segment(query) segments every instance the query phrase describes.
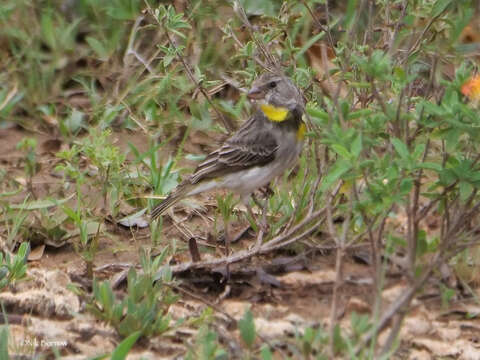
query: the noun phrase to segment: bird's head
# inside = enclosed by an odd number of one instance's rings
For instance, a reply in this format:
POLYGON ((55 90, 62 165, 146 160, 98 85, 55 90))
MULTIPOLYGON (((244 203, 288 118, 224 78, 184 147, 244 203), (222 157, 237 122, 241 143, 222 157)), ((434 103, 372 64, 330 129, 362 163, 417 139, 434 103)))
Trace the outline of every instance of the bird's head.
POLYGON ((257 101, 264 114, 272 121, 282 121, 286 119, 289 113, 295 110, 303 114, 304 104, 302 95, 298 88, 293 83, 290 79, 284 76, 270 73, 265 73, 254 81, 248 94, 248 98, 257 101))

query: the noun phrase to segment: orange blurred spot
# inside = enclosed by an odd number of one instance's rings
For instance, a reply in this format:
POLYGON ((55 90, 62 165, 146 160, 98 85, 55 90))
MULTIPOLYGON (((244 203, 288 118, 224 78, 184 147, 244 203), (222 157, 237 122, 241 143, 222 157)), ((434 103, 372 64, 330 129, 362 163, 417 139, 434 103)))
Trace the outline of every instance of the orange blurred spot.
POLYGON ((472 100, 480 100, 480 75, 476 75, 478 76, 473 77, 465 83, 462 85, 461 90, 462 94, 468 97, 472 100))

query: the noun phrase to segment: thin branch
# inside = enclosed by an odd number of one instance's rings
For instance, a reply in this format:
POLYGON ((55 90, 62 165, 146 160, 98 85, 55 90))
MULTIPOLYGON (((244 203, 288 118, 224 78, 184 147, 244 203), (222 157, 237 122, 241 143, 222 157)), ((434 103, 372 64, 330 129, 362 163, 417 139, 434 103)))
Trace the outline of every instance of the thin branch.
POLYGON ((268 71, 280 71, 280 64, 278 60, 275 56, 271 54, 261 40, 258 39, 256 35, 257 31, 253 27, 249 21, 245 11, 239 2, 235 0, 233 9, 247 29, 251 38, 252 38, 266 60, 267 61, 267 65, 264 69, 268 71))
POLYGON ((357 354, 372 340, 374 336, 386 328, 392 317, 396 315, 400 310, 400 309, 408 307, 417 291, 421 288, 430 277, 433 271, 441 261, 441 257, 437 252, 437 255, 430 264, 430 266, 422 273, 421 277, 397 298, 397 300, 388 307, 378 322, 370 331, 365 334, 353 352, 357 354))
POLYGON ((226 257, 207 260, 199 262, 188 262, 170 266, 171 271, 174 273, 178 273, 193 269, 206 268, 229 264, 241 261, 261 254, 265 254, 272 251, 288 245, 301 239, 315 231, 321 224, 324 220, 323 216, 326 208, 323 208, 314 212, 303 220, 297 225, 287 232, 276 237, 264 243, 259 247, 255 247, 249 250, 243 250, 226 257), (298 235, 294 236, 295 233, 313 221, 315 222, 308 227, 308 228, 298 235))
POLYGON ((207 92, 202 85, 196 78, 193 72, 184 57, 180 53, 169 31, 166 26, 164 21, 160 21, 155 15, 153 10, 150 6, 147 1, 145 1, 147 8, 148 13, 154 18, 158 25, 162 27, 165 32, 166 37, 171 47, 175 49, 175 55, 177 59, 183 66, 187 74, 190 79, 205 98, 223 124, 227 131, 231 133, 235 130, 234 124, 221 113, 213 103, 210 98, 207 92))
POLYGON ((403 58, 404 63, 408 58, 417 48, 420 44, 426 33, 430 28, 433 24, 436 21, 441 17, 448 8, 448 5, 444 10, 434 17, 430 19, 429 23, 426 25, 422 32, 417 39, 413 46, 411 47, 410 48, 406 54, 404 60, 403 58))
POLYGON ((406 11, 408 6, 408 0, 404 0, 403 5, 402 13, 399 20, 397 22, 395 26, 394 32, 390 39, 388 46, 388 54, 392 54, 394 49, 393 47, 395 43, 401 23, 402 23, 406 15, 406 11))

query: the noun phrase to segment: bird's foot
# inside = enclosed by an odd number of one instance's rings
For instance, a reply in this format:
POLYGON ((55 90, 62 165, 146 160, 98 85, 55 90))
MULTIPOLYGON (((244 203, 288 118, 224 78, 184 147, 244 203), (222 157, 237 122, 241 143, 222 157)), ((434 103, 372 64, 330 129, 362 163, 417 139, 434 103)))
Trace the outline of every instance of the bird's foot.
POLYGON ((259 190, 265 199, 267 199, 273 196, 274 195, 274 191, 271 189, 270 185, 266 185, 266 186, 260 188, 259 190))

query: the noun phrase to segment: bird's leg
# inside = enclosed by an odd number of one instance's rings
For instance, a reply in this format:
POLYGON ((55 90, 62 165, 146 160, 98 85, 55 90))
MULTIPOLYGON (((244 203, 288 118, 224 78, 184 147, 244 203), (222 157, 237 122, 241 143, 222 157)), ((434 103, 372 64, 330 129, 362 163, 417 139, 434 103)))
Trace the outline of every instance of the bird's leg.
POLYGON ((268 184, 265 186, 260 188, 259 190, 262 194, 265 199, 267 199, 273 196, 274 195, 274 191, 271 189, 270 184, 268 184))
POLYGON ((250 194, 246 195, 242 195, 241 197, 241 201, 245 207, 246 207, 248 216, 246 216, 248 222, 250 223, 250 217, 254 223, 257 224, 258 224, 256 215, 254 213, 251 206, 250 205, 250 194))
POLYGON ((253 211, 252 208, 248 202, 245 204, 247 211, 247 212, 249 216, 253 221, 256 225, 258 222, 256 216, 253 211))
MULTIPOLYGON (((267 211, 268 199, 265 199, 262 204, 262 202, 256 198, 254 194, 251 194, 252 198, 255 203, 258 207, 262 209, 262 218, 260 222, 257 219, 256 222, 257 226, 265 233, 269 232, 269 227, 266 219, 267 211)), ((250 209, 250 212, 251 210, 253 215, 253 211, 250 209)))
POLYGON ((258 207, 261 209, 263 209, 265 205, 266 201, 266 199, 263 204, 255 195, 255 194, 252 193, 251 196, 252 199, 257 206, 258 207))

